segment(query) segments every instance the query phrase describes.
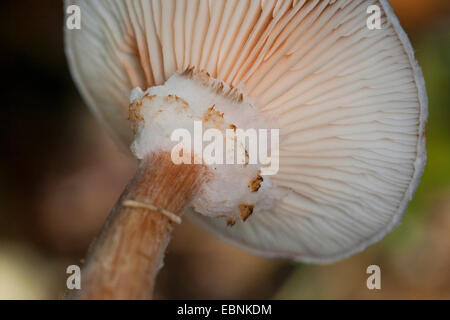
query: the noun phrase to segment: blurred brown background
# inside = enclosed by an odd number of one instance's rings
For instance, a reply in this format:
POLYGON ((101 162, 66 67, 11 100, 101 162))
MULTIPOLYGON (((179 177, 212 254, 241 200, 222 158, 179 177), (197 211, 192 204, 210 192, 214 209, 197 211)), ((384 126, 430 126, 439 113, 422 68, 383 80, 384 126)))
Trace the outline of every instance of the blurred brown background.
MULTIPOLYGON (((97 232, 134 170, 135 163, 122 155, 88 111, 73 85, 67 68, 63 50, 63 8, 60 0, 1 0, 0 23, 1 107, 5 119, 0 124, 0 299, 52 299, 61 297, 66 283, 66 267, 71 264, 80 264, 87 247, 97 232)), ((427 298, 450 299, 450 0, 390 0, 412 41, 425 74, 430 100, 430 120, 427 134, 429 159, 422 183, 408 210, 404 223, 393 233, 361 254, 329 266, 304 265, 252 256, 238 249, 219 242, 191 223, 186 222, 176 230, 157 289, 157 298, 224 299, 332 299, 427 298), (366 287, 366 267, 372 264, 380 265, 382 272, 382 291, 369 291, 366 287)))

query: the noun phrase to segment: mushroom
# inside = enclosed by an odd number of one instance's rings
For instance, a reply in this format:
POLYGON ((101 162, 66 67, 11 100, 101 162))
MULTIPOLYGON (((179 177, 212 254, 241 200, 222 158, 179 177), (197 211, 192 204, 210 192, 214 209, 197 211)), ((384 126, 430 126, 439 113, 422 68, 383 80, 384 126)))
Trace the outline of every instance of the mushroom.
POLYGON ((83 289, 76 298, 149 298, 175 222, 185 213, 219 238, 255 253, 271 257, 282 257, 310 263, 328 263, 353 255, 381 239, 398 225, 419 183, 426 162, 425 129, 427 118, 427 97, 423 78, 409 41, 387 0, 265 0, 191 1, 181 0, 103 1, 66 0, 66 5, 75 4, 81 6, 82 30, 65 30, 66 52, 72 74, 82 95, 97 117, 123 147, 131 145, 132 154, 141 161, 138 171, 114 209, 102 233, 91 249, 83 273, 83 289), (279 130, 279 171, 275 174, 263 173, 265 166, 255 163, 216 165, 201 159, 201 149, 183 144, 175 153, 186 161, 176 165, 173 160, 173 132, 180 128, 195 134, 195 121, 202 121, 203 126, 221 132, 254 129, 279 130), (367 8, 374 5, 380 9, 381 29, 369 30, 367 8))

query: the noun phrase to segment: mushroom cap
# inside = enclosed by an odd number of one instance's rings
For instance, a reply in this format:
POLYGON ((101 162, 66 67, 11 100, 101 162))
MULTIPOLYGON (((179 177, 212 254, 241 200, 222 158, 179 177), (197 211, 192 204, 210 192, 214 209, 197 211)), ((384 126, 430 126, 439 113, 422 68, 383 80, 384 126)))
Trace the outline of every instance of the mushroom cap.
POLYGON ((190 216, 218 237, 259 254, 316 263, 332 262, 361 251, 398 225, 419 183, 426 162, 425 129, 427 118, 427 98, 423 77, 408 39, 387 0, 230 0, 226 1, 146 0, 139 1, 101 0, 92 1, 73 0, 65 2, 81 6, 82 30, 66 30, 66 52, 73 76, 84 98, 97 116, 122 145, 131 145, 133 133, 127 120, 130 91, 137 87, 146 88, 162 84, 175 73, 194 67, 231 86, 238 87, 250 98, 258 109, 280 125, 280 170, 270 181, 288 192, 272 210, 261 211, 231 228, 222 220, 205 217, 191 211, 190 216), (369 5, 378 5, 381 10, 382 29, 370 30, 366 24, 369 5))

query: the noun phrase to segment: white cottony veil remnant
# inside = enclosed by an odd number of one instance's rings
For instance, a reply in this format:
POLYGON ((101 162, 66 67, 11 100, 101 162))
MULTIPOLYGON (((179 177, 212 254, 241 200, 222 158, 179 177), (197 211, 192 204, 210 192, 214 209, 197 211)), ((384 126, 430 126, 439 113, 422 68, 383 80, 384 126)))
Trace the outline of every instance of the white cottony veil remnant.
MULTIPOLYGON (((205 151, 203 140, 209 130, 216 130, 223 139, 222 143, 223 149, 228 141, 225 141, 226 131, 235 131, 238 136, 240 131, 245 132, 249 130, 270 128, 274 125, 249 103, 233 94, 230 98, 221 94, 228 89, 212 90, 210 86, 200 81, 195 76, 189 77, 178 74, 173 74, 164 85, 151 87, 145 92, 139 88, 133 89, 130 101, 132 109, 139 109, 139 116, 142 120, 137 124, 136 137, 131 148, 137 158, 141 159, 150 154, 157 154, 161 152, 172 152, 178 142, 174 137, 173 133, 181 129, 187 132, 189 139, 189 147, 181 148, 188 164, 204 164, 209 167, 210 177, 192 203, 192 207, 204 216, 231 219, 235 221, 240 219, 241 212, 240 205, 247 204, 252 206, 252 214, 256 215, 261 211, 274 207, 276 202, 288 192, 273 185, 270 176, 264 175, 262 171, 266 166, 262 163, 256 162, 252 164, 249 159, 239 163, 236 154, 246 155, 246 142, 240 143, 237 137, 232 138, 234 161, 227 163, 224 155, 219 163, 209 163, 204 155, 205 151), (248 184, 262 176, 257 192, 252 191, 248 184), (201 139, 197 146, 198 137, 201 139)), ((255 141, 258 148, 261 141, 255 141)), ((268 153, 273 154, 269 147, 268 153)))

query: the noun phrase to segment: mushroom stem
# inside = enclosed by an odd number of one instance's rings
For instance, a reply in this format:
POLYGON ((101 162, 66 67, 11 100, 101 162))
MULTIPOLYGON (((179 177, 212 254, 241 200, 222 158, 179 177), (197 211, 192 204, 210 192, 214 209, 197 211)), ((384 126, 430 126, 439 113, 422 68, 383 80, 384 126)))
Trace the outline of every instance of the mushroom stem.
POLYGON ((201 165, 174 165, 168 152, 146 158, 142 161, 134 177, 126 188, 110 215, 101 233, 89 250, 85 266, 81 274, 81 289, 69 297, 75 299, 151 299, 156 276, 163 263, 164 254, 169 243, 174 221, 167 213, 171 212, 179 216, 192 197, 198 190, 207 177, 208 173, 206 167, 201 165), (127 202, 147 204, 147 207, 131 206, 123 205, 127 202), (148 207, 157 209, 151 211, 148 207))

